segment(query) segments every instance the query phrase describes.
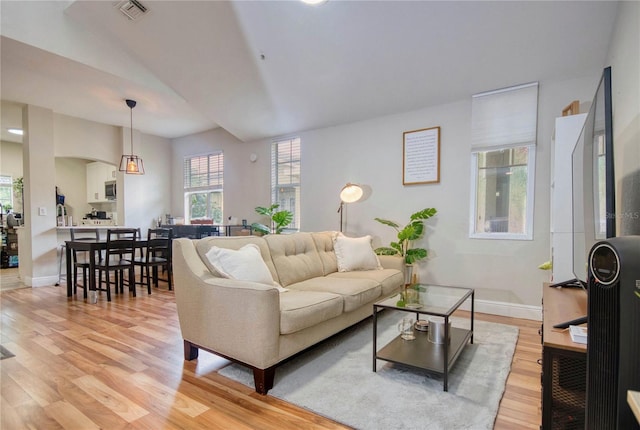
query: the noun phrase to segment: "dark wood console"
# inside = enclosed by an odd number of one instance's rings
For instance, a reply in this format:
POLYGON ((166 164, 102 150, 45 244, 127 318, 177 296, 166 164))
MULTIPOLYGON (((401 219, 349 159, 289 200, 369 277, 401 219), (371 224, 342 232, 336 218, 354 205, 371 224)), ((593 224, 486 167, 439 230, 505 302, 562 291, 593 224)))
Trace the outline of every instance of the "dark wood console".
POLYGON ((554 329, 553 325, 578 318, 585 315, 587 311, 587 295, 583 290, 572 288, 551 288, 546 283, 543 287, 543 314, 542 337, 543 352, 542 385, 542 422, 541 429, 545 430, 560 429, 584 429, 585 421, 586 387, 586 344, 575 343, 571 339, 568 329, 554 329))
POLYGON ((252 228, 248 225, 231 225, 197 224, 169 224, 160 226, 163 228, 170 228, 173 232, 173 237, 176 238, 184 237, 194 239, 198 239, 209 236, 244 236, 252 234, 252 228))

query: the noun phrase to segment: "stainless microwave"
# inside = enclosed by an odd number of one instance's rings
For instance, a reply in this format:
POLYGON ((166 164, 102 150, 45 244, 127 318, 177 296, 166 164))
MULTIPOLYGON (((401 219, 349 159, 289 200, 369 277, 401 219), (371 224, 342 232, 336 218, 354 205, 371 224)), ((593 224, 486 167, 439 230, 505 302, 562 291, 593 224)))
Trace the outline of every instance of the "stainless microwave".
POLYGON ((105 184, 105 198, 108 200, 116 200, 116 192, 117 194, 116 187, 116 181, 106 181, 105 184))

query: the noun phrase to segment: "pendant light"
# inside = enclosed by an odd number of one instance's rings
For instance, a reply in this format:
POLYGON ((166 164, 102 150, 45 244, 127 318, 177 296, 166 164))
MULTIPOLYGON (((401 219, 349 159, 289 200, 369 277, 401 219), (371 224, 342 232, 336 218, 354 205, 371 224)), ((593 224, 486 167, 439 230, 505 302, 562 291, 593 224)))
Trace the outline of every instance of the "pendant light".
POLYGON ((126 103, 130 110, 131 127, 130 128, 130 137, 131 153, 122 155, 120 165, 118 170, 127 174, 132 174, 143 175, 144 173, 143 159, 133 154, 133 127, 132 112, 137 103, 135 100, 126 99, 126 103))

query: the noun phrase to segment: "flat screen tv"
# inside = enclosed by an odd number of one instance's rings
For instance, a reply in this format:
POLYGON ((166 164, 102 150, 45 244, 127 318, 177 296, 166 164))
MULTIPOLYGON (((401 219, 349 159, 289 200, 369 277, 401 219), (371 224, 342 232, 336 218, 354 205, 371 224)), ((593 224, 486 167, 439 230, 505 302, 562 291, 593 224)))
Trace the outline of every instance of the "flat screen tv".
MULTIPOLYGON (((572 155, 572 235, 573 265, 572 269, 575 279, 555 284, 551 286, 574 287, 581 288, 587 291, 588 279, 588 255, 594 244, 600 240, 616 236, 615 195, 613 148, 612 101, 611 82, 611 68, 607 66, 604 70, 582 130, 573 150, 572 155)), ((587 323, 587 316, 553 325, 556 328, 566 328, 572 325, 587 323)))
POLYGON ((572 183, 573 251, 573 273, 580 286, 586 286, 588 274, 587 262, 590 251, 595 242, 616 236, 615 195, 613 148, 612 100, 611 83, 611 67, 606 67, 604 71, 581 133, 572 152, 572 183))

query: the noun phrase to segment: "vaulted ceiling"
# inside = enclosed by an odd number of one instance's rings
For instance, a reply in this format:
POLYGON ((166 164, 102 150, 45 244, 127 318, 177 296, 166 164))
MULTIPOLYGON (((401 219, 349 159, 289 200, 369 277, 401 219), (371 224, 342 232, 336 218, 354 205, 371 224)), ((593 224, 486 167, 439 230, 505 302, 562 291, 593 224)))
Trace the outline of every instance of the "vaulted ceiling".
POLYGON ((133 21, 120 12, 121 1, 1 1, 1 94, 3 102, 2 140, 11 140, 4 131, 21 117, 14 112, 22 103, 38 105, 63 114, 114 125, 129 126, 129 112, 123 99, 135 98, 134 127, 146 133, 173 138, 221 126, 244 142, 361 120, 461 100, 479 92, 526 82, 578 77, 603 67, 616 13, 617 1, 496 1, 330 1, 315 7, 296 1, 141 1, 148 11, 133 21))

